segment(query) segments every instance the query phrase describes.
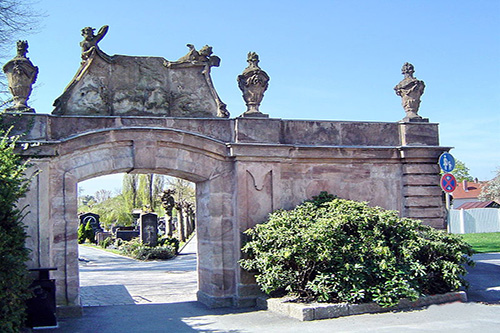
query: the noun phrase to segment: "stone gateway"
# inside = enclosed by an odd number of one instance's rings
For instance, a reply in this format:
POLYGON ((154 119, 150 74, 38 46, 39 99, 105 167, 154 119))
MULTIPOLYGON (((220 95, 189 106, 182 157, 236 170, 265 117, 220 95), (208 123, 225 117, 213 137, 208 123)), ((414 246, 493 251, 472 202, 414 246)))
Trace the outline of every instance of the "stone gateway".
POLYGON ((28 194, 20 205, 29 204, 30 212, 25 220, 29 236, 27 244, 32 250, 31 267, 58 267, 53 276, 57 282, 57 302, 61 310, 80 310, 77 232, 79 222, 77 214, 77 183, 91 178, 114 173, 156 173, 183 178, 196 184, 196 225, 198 241, 199 301, 211 307, 254 305, 259 290, 252 275, 241 270, 238 265, 243 231, 265 220, 269 213, 279 208, 289 209, 324 190, 343 198, 367 201, 372 205, 399 211, 402 216, 419 219, 436 228, 445 228, 444 209, 439 182, 438 156, 449 148, 439 146, 438 124, 429 122, 366 122, 289 120, 260 117, 227 118, 223 105, 209 86, 208 70, 216 61, 208 53, 190 49, 191 55, 177 62, 166 62, 160 58, 142 58, 119 56, 109 59, 102 57, 96 47, 90 48, 77 75, 56 103, 56 108, 53 115, 30 113, 6 115, 1 119, 4 124, 15 123, 15 133, 25 133, 23 154, 31 157, 32 164, 30 172, 35 175, 28 194), (102 71, 110 74, 104 77, 99 76, 102 71))

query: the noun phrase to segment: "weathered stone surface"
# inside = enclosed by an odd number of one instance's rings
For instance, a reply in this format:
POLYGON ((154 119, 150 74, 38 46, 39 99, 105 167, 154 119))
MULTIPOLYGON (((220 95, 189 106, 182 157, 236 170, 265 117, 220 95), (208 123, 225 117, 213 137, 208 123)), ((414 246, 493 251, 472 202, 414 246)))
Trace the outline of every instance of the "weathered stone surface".
POLYGON ((235 138, 235 142, 256 143, 273 143, 275 144, 280 143, 281 131, 281 121, 278 119, 256 119, 238 118, 235 122, 235 130, 236 134, 235 138))
POLYGON ((426 174, 435 175, 439 173, 439 166, 436 162, 432 164, 409 164, 403 165, 403 174, 426 174))
POLYGON ((440 196, 442 192, 442 190, 439 185, 440 184, 436 184, 434 185, 430 185, 424 186, 418 185, 412 186, 414 185, 408 185, 404 187, 403 188, 402 194, 407 197, 414 196, 440 196))
POLYGON ((254 52, 249 52, 247 57, 248 67, 244 69, 243 73, 237 77, 238 85, 243 94, 243 98, 247 106, 247 110, 243 113, 242 117, 268 117, 259 111, 259 107, 264 95, 264 93, 268 87, 268 83, 270 79, 266 72, 261 69, 258 64, 259 62, 259 56, 254 52))
POLYGON ((423 175, 419 174, 415 175, 413 174, 409 174, 404 176, 404 180, 403 181, 413 186, 428 185, 433 186, 431 185, 439 184, 440 177, 439 174, 435 174, 423 175))
MULTIPOLYGON (((23 202, 34 208, 26 220, 30 237, 29 246, 33 248, 32 266, 58 266, 55 277, 58 281, 58 305, 78 306, 78 281, 76 232, 78 224, 77 214, 76 185, 80 181, 107 174, 121 172, 154 172, 183 178, 196 183, 199 260, 199 300, 212 306, 253 304, 256 295, 255 278, 238 267, 243 231, 265 220, 268 213, 279 208, 289 209, 314 195, 326 190, 343 198, 368 201, 370 205, 399 210, 402 216, 421 218, 425 223, 442 228, 443 214, 440 187, 434 180, 438 178, 437 157, 448 148, 431 145, 405 146, 397 129, 400 123, 368 123, 320 121, 292 121, 276 119, 202 119, 90 116, 83 117, 28 114, 17 116, 7 114, 2 117, 3 122, 19 122, 21 128, 27 132, 23 138, 31 146, 22 154, 33 157, 33 170, 42 170, 23 202), (40 151, 52 153, 38 159, 40 151)), ((436 124, 418 124, 434 128, 436 124)))
POLYGON ((27 56, 28 45, 27 41, 17 41, 17 55, 3 66, 3 70, 7 78, 9 90, 13 97, 13 106, 7 110, 9 111, 20 112, 35 112, 32 108, 28 107, 27 102, 32 90, 32 86, 36 80, 38 73, 38 67, 34 66, 27 56))
POLYGON ((424 93, 425 85, 423 81, 417 79, 413 76, 414 72, 414 67, 411 63, 406 62, 401 69, 404 79, 396 85, 394 89, 397 95, 402 97, 402 105, 406 113, 404 121, 423 121, 422 117, 418 115, 418 112, 420 104, 420 99, 423 93, 424 93))
POLYGON ((271 298, 264 300, 260 300, 261 307, 273 312, 288 316, 303 321, 307 321, 336 318, 338 317, 363 314, 368 313, 378 313, 411 309, 416 309, 434 304, 439 304, 455 302, 466 302, 467 298, 466 293, 462 291, 460 292, 452 292, 444 294, 421 297, 415 301, 410 301, 406 299, 402 299, 399 304, 393 307, 382 307, 375 303, 352 304, 344 303, 297 303, 292 301, 293 299, 289 297, 279 298, 271 298))
POLYGON ((401 144, 405 146, 432 145, 439 146, 438 129, 438 124, 428 123, 400 123, 399 126, 400 126, 401 144))
MULTIPOLYGON (((125 115, 185 117, 225 117, 229 115, 213 86, 210 76, 210 67, 219 64, 213 61, 190 61, 170 62, 161 57, 142 57, 118 55, 108 56, 97 47, 95 42, 88 43, 84 41, 82 47, 82 63, 75 76, 62 94, 54 103, 55 108, 52 114, 63 115, 125 115)), ((89 36, 91 40, 96 37, 89 36)))

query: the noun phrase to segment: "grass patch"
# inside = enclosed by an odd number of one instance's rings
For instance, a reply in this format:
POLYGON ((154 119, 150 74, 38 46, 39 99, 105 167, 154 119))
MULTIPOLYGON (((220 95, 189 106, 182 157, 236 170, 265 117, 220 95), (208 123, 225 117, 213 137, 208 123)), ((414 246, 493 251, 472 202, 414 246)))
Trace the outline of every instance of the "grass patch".
POLYGON ((467 243, 469 243, 476 252, 481 253, 496 252, 500 252, 500 232, 496 232, 494 233, 477 233, 465 234, 461 235, 467 243))

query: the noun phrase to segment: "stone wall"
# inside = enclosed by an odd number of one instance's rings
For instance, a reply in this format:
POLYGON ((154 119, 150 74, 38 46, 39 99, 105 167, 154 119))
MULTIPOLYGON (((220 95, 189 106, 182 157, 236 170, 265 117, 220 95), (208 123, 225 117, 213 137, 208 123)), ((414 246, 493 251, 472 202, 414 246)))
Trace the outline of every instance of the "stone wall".
POLYGON ((437 123, 422 123, 344 122, 239 118, 235 119, 199 118, 58 116, 35 114, 3 117, 3 123, 14 122, 17 133, 26 132, 23 140, 31 147, 21 152, 33 158, 32 171, 39 170, 28 195, 21 204, 29 204, 31 212, 25 220, 31 238, 27 242, 32 251, 31 267, 57 266, 58 270, 53 274, 57 281, 57 299, 60 306, 79 308, 77 245, 76 236, 78 227, 76 190, 77 182, 106 174, 122 172, 142 173, 151 172, 183 178, 196 183, 197 205, 199 300, 210 306, 246 306, 254 304, 258 290, 252 276, 240 270, 238 264, 243 231, 263 221, 270 212, 279 208, 289 208, 324 190, 344 198, 367 201, 371 204, 400 211, 402 216, 422 219, 425 223, 438 228, 444 228, 444 210, 439 182, 438 156, 449 148, 439 146, 437 123))

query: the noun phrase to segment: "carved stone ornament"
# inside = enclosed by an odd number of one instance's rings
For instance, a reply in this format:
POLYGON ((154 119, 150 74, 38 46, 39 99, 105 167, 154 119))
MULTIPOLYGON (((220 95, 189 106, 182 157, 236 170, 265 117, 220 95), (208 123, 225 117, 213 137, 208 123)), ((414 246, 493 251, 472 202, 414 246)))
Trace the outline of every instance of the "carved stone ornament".
POLYGON ((81 33, 84 39, 80 44, 82 51, 82 61, 89 59, 90 54, 94 51, 99 51, 98 43, 103 39, 107 32, 110 26, 105 25, 99 29, 97 36, 94 33, 95 29, 91 27, 86 27, 81 30, 81 33))
POLYGON ((215 89, 210 74, 211 67, 219 67, 221 60, 218 56, 212 55, 212 46, 207 45, 203 46, 198 52, 193 44, 185 44, 189 49, 188 53, 184 56, 173 62, 166 61, 164 65, 169 68, 181 68, 187 66, 204 66, 204 69, 202 73, 208 85, 210 92, 215 100, 217 105, 217 117, 228 118, 230 114, 225 103, 223 103, 215 89))
POLYGON ((264 94, 268 87, 268 83, 270 79, 267 73, 258 66, 259 60, 257 53, 249 51, 247 59, 248 65, 243 72, 237 79, 239 87, 243 94, 243 98, 248 109, 241 115, 244 117, 268 117, 268 115, 264 114, 259 111, 259 107, 263 98, 264 94))
POLYGON ((15 112, 36 112, 27 105, 27 101, 32 91, 32 86, 36 80, 38 73, 38 67, 34 66, 26 55, 28 52, 28 41, 17 41, 17 55, 3 66, 3 70, 5 73, 8 80, 8 86, 13 98, 14 105, 6 110, 8 111, 15 112))
POLYGON ((92 26, 81 29, 84 39, 80 43, 82 60, 76 74, 60 96, 54 102, 53 114, 58 115, 121 116, 206 118, 229 117, 229 112, 217 93, 210 76, 211 67, 219 66, 220 58, 212 54, 212 47, 207 45, 198 50, 192 45, 188 43, 189 53, 177 61, 170 61, 162 57, 148 56, 108 55, 99 48, 99 43, 109 30, 105 24, 96 35, 92 26))
POLYGON ((397 84, 394 88, 396 94, 402 98, 402 105, 406 113, 406 115, 403 121, 428 121, 428 119, 421 117, 418 113, 419 108, 421 100, 420 99, 424 92, 425 86, 424 81, 416 79, 413 75, 414 71, 414 66, 406 61, 402 68, 402 73, 404 76, 403 80, 397 84))

